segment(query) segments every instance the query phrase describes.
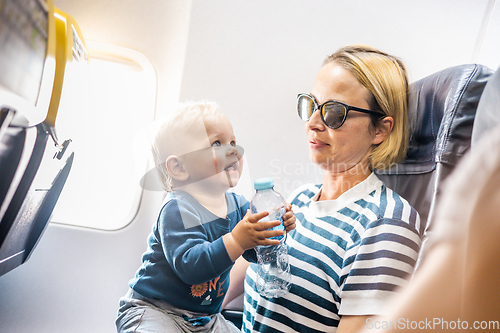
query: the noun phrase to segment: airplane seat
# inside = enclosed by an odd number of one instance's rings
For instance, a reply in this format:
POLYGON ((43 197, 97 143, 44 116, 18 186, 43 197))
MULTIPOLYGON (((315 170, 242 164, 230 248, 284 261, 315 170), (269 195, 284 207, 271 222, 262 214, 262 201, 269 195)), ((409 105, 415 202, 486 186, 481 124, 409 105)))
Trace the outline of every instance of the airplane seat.
POLYGON ((88 53, 80 30, 73 18, 53 6, 52 0, 42 4, 35 1, 19 4, 13 0, 0 7, 0 16, 6 19, 3 48, 10 50, 10 55, 2 58, 0 71, 10 74, 0 82, 0 276, 23 264, 31 255, 48 223, 70 171, 74 157, 70 138, 60 142, 56 134, 56 123, 66 71, 66 65, 70 62, 88 64, 88 53), (40 31, 35 43, 26 34, 18 32, 20 20, 26 22, 25 31, 40 31), (41 20, 32 20, 36 16, 41 20))
POLYGON ((472 150, 476 146, 484 134, 496 127, 500 122, 500 66, 489 80, 484 89, 484 91, 479 102, 472 132, 472 150))
POLYGON ((435 207, 440 195, 440 186, 471 146, 471 140, 477 107, 485 86, 493 71, 484 65, 468 64, 448 68, 421 79, 411 84, 409 94, 409 105, 410 139, 407 154, 403 161, 386 170, 377 170, 376 174, 386 185, 407 200, 419 213, 421 220, 420 233, 423 237, 423 243, 417 262, 418 267, 427 250, 427 240, 432 233, 432 226, 435 215, 435 207))
POLYGON ((26 138, 26 129, 22 128, 13 128, 9 127, 14 111, 6 109, 0 111, 0 160, 0 203, 2 203, 6 197, 11 183, 14 179, 14 176, 18 165, 21 159, 22 153, 26 138))
POLYGON ((21 127, 9 125, 9 117, 4 114, 14 111, 2 109, 0 139, 0 276, 14 269, 28 260, 45 229, 67 178, 72 165, 74 153, 55 145, 45 125, 41 123, 32 127, 21 127))

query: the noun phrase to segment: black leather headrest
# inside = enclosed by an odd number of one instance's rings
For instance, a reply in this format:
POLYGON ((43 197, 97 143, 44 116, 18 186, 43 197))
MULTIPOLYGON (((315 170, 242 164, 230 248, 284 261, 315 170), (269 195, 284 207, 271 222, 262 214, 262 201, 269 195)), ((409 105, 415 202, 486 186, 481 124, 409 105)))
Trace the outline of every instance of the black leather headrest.
POLYGON ((429 172, 435 169, 436 163, 445 163, 455 165, 460 157, 469 149, 474 118, 477 106, 485 85, 492 72, 488 67, 474 64, 451 67, 443 70, 410 84, 409 107, 410 131, 410 140, 407 154, 404 160, 393 168, 383 171, 377 169, 377 174, 416 174, 429 172))

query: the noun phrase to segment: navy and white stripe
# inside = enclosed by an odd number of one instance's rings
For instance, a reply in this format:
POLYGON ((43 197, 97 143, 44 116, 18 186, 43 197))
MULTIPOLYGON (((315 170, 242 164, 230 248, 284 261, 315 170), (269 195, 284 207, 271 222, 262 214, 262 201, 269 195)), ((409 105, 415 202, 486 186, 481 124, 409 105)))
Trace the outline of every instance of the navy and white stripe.
POLYGON ((409 203, 383 184, 373 173, 364 181, 343 194, 335 201, 316 201, 321 186, 305 185, 296 190, 289 199, 297 218, 296 229, 289 234, 286 241, 288 246, 292 277, 291 291, 280 299, 264 298, 258 294, 255 287, 256 265, 252 264, 248 269, 245 284, 245 297, 243 325, 242 332, 335 332, 341 315, 374 315, 383 314, 383 308, 396 289, 405 285, 409 276, 413 271, 421 243, 419 216, 409 203))

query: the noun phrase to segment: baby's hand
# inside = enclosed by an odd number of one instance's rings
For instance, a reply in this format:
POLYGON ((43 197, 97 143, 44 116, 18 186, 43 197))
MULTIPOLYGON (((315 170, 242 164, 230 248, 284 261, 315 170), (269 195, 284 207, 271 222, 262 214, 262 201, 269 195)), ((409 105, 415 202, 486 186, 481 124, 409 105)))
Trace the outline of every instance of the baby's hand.
POLYGON ((295 229, 296 225, 295 226, 296 218, 292 210, 292 206, 289 204, 287 204, 286 208, 286 212, 283 216, 283 224, 287 233, 294 229, 295 229))
POLYGON ((267 230, 279 225, 281 221, 271 221, 259 222, 259 220, 270 214, 267 212, 263 212, 254 214, 250 214, 249 209, 245 216, 235 227, 232 231, 231 234, 233 238, 243 250, 250 249, 260 245, 279 245, 279 240, 269 239, 278 236, 283 236, 283 231, 277 230, 267 230))

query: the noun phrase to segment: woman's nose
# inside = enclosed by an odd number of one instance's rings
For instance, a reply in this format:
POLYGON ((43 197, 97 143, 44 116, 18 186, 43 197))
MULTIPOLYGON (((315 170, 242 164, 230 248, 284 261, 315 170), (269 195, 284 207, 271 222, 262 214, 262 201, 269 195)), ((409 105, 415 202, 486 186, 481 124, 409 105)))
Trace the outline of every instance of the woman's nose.
POLYGON ((325 126, 321 116, 321 111, 317 109, 315 109, 311 117, 307 122, 306 124, 307 128, 311 129, 312 130, 316 129, 317 130, 324 130, 325 126))

